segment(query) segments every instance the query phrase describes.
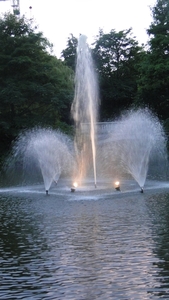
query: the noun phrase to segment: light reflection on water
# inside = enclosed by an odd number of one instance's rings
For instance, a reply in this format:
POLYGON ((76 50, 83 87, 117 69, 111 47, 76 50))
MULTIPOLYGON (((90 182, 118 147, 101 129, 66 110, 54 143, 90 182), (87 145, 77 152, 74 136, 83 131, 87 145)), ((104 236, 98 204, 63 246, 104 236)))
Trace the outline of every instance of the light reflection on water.
POLYGON ((109 196, 95 201, 69 201, 53 196, 47 197, 43 195, 0 195, 0 230, 1 234, 0 245, 0 299, 67 299, 87 300, 92 299, 156 299, 169 297, 169 194, 148 195, 137 194, 119 198, 109 196))

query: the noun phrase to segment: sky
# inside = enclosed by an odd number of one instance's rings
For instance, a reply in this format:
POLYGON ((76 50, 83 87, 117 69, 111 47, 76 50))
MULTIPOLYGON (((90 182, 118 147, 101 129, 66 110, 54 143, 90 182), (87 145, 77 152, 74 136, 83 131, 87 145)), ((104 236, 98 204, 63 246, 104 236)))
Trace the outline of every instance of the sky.
MULTIPOLYGON (((146 31, 149 27, 152 21, 152 17, 150 7, 154 6, 157 0, 79 0, 24 0, 20 0, 20 9, 21 15, 25 15, 28 19, 33 18, 39 30, 43 32, 44 36, 54 45, 54 53, 59 59, 62 50, 66 48, 67 40, 71 33, 78 38, 80 34, 84 34, 87 36, 89 45, 93 42, 95 37, 98 33, 100 27, 107 34, 112 28, 117 32, 121 30, 132 28, 133 35, 140 44, 147 42, 148 38, 146 31)), ((12 10, 11 4, 12 0, 0 1, 0 11, 1 13, 12 10)))

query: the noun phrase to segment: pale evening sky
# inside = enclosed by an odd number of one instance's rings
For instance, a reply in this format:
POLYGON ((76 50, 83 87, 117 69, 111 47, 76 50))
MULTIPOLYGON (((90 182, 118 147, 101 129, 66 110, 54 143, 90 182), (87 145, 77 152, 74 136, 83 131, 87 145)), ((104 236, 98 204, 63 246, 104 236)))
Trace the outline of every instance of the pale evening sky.
MULTIPOLYGON (((78 38, 79 34, 85 34, 88 38, 88 44, 92 43, 100 28, 102 28, 105 33, 110 31, 112 28, 118 31, 127 29, 131 27, 133 28, 133 34, 139 43, 146 43, 148 38, 146 31, 151 23, 152 19, 150 7, 154 6, 157 0, 106 0, 102 1, 96 0, 49 0, 45 1, 39 0, 20 0, 20 7, 21 15, 25 15, 28 18, 34 18, 39 30, 43 31, 44 35, 50 42, 54 44, 54 53, 59 58, 62 50, 65 49, 68 36, 72 33, 76 37, 78 38), (28 9, 31 5, 32 9, 28 9)), ((0 11, 1 13, 12 10, 11 5, 11 0, 7 0, 5 1, 0 1, 0 11)))

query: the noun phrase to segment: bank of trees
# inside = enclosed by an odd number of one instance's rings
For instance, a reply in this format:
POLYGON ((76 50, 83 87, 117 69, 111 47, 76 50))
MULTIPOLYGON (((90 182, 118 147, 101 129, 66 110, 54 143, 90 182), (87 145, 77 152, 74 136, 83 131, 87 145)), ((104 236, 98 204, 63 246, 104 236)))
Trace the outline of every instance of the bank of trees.
POLYGON ((96 38, 92 52, 96 66, 99 78, 100 94, 101 102, 100 111, 100 115, 103 120, 108 119, 115 117, 120 114, 121 110, 127 109, 133 104, 135 95, 137 90, 138 63, 139 64, 142 51, 141 47, 138 46, 138 42, 132 36, 132 29, 116 32, 115 30, 111 30, 110 33, 104 34, 102 30, 100 30, 99 34, 96 38))
MULTIPOLYGON (((68 39, 66 48, 62 51, 62 55, 61 59, 56 58, 52 52, 52 46, 49 42, 30 22, 23 17, 19 19, 15 16, 10 14, 6 14, 0 20, 0 136, 2 144, 9 143, 13 140, 20 130, 40 125, 43 126, 51 126, 55 128, 69 128, 71 123, 70 116, 70 109, 74 93, 74 77, 76 58, 76 50, 78 39, 71 34, 68 39)), ((105 33, 100 29, 91 48, 94 62, 98 76, 99 85, 100 107, 100 120, 111 120, 119 115, 124 109, 133 108, 137 106, 147 106, 156 113, 165 124, 169 124, 169 4, 169 0, 157 0, 156 4, 152 9, 153 20, 150 26, 147 30, 149 37, 149 43, 145 46, 139 46, 137 40, 133 37, 132 28, 118 32, 113 29, 108 33, 105 33)))
POLYGON ((139 67, 139 74, 137 92, 137 96, 136 103, 139 105, 146 105, 156 112, 162 120, 166 120, 166 123, 169 116, 169 0, 157 0, 156 6, 152 8, 153 21, 149 28, 147 32, 149 36, 149 47, 144 58, 139 67))
POLYGON ((64 125, 70 123, 69 113, 73 95, 73 71, 60 60, 51 54, 52 46, 41 32, 37 32, 36 28, 33 28, 29 21, 23 17, 19 19, 15 16, 11 14, 6 14, 0 21, 0 133, 1 145, 11 142, 22 129, 38 126, 66 127, 64 125))

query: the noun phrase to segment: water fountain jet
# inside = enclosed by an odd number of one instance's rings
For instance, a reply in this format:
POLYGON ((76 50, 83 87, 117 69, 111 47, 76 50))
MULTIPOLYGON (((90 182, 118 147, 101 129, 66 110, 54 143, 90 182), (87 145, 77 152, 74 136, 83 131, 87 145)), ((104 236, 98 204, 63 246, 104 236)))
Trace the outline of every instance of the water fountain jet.
MULTIPOLYGON (((144 187, 147 176, 148 169, 151 161, 156 162, 158 158, 162 164, 163 161, 163 166, 167 162, 166 137, 162 125, 156 116, 154 116, 150 110, 146 109, 138 109, 136 110, 128 111, 123 114, 121 118, 109 127, 109 131, 103 135, 107 135, 103 142, 104 151, 102 160, 108 168, 113 166, 114 172, 117 172, 116 176, 125 178, 126 176, 131 175, 135 180, 138 184, 142 193, 144 187)), ((114 175, 110 171, 110 176, 114 175)), ((109 171, 105 169, 105 172, 109 171)))
POLYGON ((98 110, 98 88, 96 76, 94 69, 93 62, 90 50, 88 45, 86 41, 87 37, 81 34, 78 41, 77 52, 76 72, 75 77, 75 94, 71 109, 71 111, 75 124, 75 149, 76 149, 79 173, 78 176, 80 184, 86 175, 88 166, 91 163, 89 159, 90 155, 89 153, 92 153, 93 168, 94 178, 94 183, 95 189, 97 185, 96 172, 96 125, 98 110), (84 132, 84 127, 87 123, 87 132, 84 132))
POLYGON ((26 174, 30 173, 30 176, 35 173, 35 171, 39 170, 43 178, 46 194, 47 196, 52 182, 57 182, 59 178, 62 173, 71 174, 73 169, 75 165, 75 161, 73 151, 73 144, 71 140, 64 134, 57 130, 57 131, 51 129, 37 128, 34 129, 25 131, 25 132, 20 134, 16 141, 14 143, 12 151, 12 155, 7 162, 7 168, 9 172, 13 169, 15 170, 16 162, 19 161, 23 168, 23 173, 26 174))

